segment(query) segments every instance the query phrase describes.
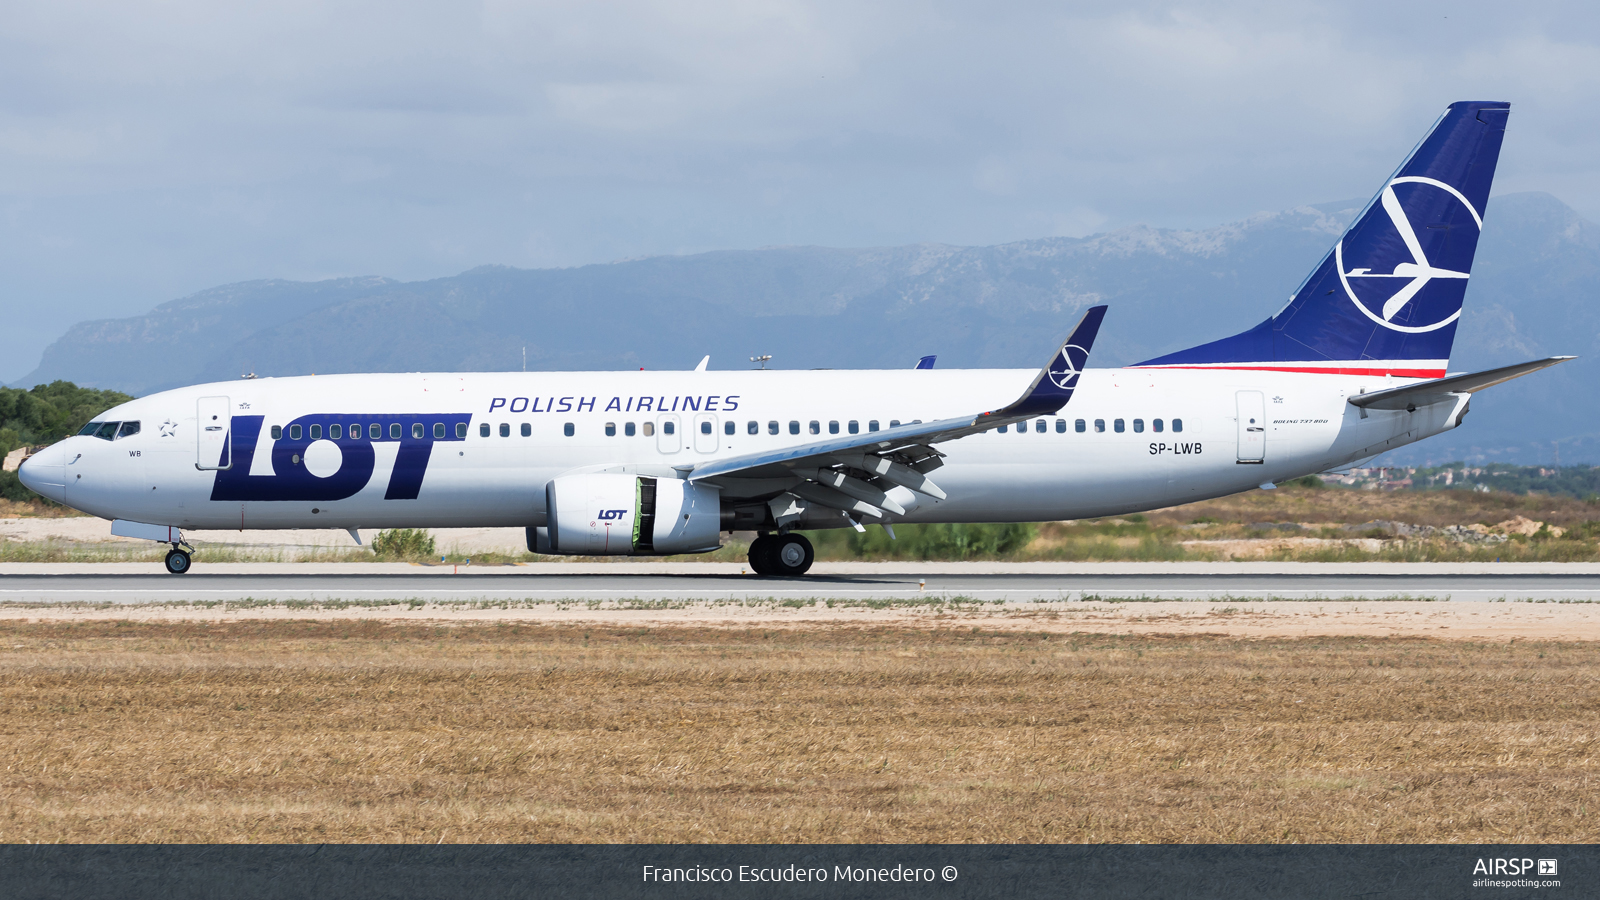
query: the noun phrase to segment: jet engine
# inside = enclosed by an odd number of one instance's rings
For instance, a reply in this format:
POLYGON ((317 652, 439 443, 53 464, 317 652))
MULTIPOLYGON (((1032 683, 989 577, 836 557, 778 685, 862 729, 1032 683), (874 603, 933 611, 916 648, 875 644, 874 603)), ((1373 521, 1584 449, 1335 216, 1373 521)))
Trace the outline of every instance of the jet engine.
POLYGON ((546 487, 547 529, 530 530, 530 548, 536 552, 569 555, 658 555, 712 551, 719 547, 721 526, 720 492, 717 488, 676 479, 661 479, 623 474, 577 474, 554 478, 546 487))

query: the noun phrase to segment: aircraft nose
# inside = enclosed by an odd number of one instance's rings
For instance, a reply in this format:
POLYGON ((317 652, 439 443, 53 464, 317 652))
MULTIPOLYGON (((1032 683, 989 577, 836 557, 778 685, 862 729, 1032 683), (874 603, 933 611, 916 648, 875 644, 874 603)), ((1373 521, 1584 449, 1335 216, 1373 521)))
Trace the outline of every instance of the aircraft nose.
POLYGON ((42 450, 25 460, 19 468, 18 476, 22 483, 31 490, 49 499, 61 503, 65 503, 65 449, 58 443, 42 450))

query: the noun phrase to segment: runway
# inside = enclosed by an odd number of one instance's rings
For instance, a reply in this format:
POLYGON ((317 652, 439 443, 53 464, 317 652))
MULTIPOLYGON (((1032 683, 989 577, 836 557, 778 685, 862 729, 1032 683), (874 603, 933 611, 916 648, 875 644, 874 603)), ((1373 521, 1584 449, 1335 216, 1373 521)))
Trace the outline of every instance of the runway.
POLYGON ((1221 566, 1195 571, 1196 567, 1123 566, 1117 571, 993 571, 1004 567, 973 564, 961 567, 884 563, 823 567, 803 578, 759 578, 730 565, 596 566, 577 571, 549 566, 463 568, 404 566, 256 566, 247 571, 197 570, 185 576, 170 576, 150 566, 108 566, 6 567, 0 578, 0 605, 76 604, 351 603, 402 602, 453 605, 488 602, 605 604, 843 602, 891 601, 901 603, 956 601, 1011 605, 1109 600, 1379 600, 1600 602, 1600 573, 1546 566, 1530 571, 1481 572, 1455 567, 1406 566, 1400 571, 1355 571, 1313 567, 1253 571, 1221 566))

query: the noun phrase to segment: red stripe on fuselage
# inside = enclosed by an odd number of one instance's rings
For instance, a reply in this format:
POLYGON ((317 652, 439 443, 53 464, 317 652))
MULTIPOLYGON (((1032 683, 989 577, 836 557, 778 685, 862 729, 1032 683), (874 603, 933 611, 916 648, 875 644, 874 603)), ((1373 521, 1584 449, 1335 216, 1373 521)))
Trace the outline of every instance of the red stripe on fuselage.
POLYGON ((1423 378, 1440 378, 1446 375, 1446 369, 1351 368, 1338 368, 1275 366, 1229 365, 1206 366, 1202 365, 1172 365, 1170 366, 1138 366, 1130 368, 1217 370, 1234 370, 1343 375, 1410 377, 1423 378))

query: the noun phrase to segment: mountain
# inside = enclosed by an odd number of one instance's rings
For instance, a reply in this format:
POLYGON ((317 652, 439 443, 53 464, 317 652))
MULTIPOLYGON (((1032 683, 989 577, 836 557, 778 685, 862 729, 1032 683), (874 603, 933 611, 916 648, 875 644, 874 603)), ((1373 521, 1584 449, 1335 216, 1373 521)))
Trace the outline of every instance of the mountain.
MULTIPOLYGON (((746 368, 748 356, 771 353, 775 368, 908 367, 921 355, 938 353, 940 366, 1036 366, 1081 308, 1105 301, 1112 308, 1094 355, 1098 365, 1126 364, 1242 330, 1274 313, 1327 250, 1362 204, 1344 202, 1304 207, 1193 232, 1136 227, 1083 238, 1048 238, 988 247, 924 245, 863 249, 792 247, 653 258, 565 269, 527 270, 488 265, 449 278, 405 283, 373 276, 316 282, 258 281, 220 287, 159 306, 144 316, 80 323, 47 349, 40 366, 22 384, 62 380, 142 394, 184 384, 241 376, 372 371, 515 370, 526 348, 529 369, 688 368, 709 352, 714 368, 746 368)), ((1547 193, 1497 196, 1491 204, 1451 369, 1485 368, 1554 353, 1590 354, 1600 337, 1600 309, 1570 300, 1600 287, 1600 231, 1547 193)), ((1562 440, 1561 461, 1600 460, 1599 402, 1582 389, 1598 374, 1582 359, 1478 395, 1466 427, 1390 457, 1397 463, 1463 459, 1548 464, 1553 440, 1562 440)))

